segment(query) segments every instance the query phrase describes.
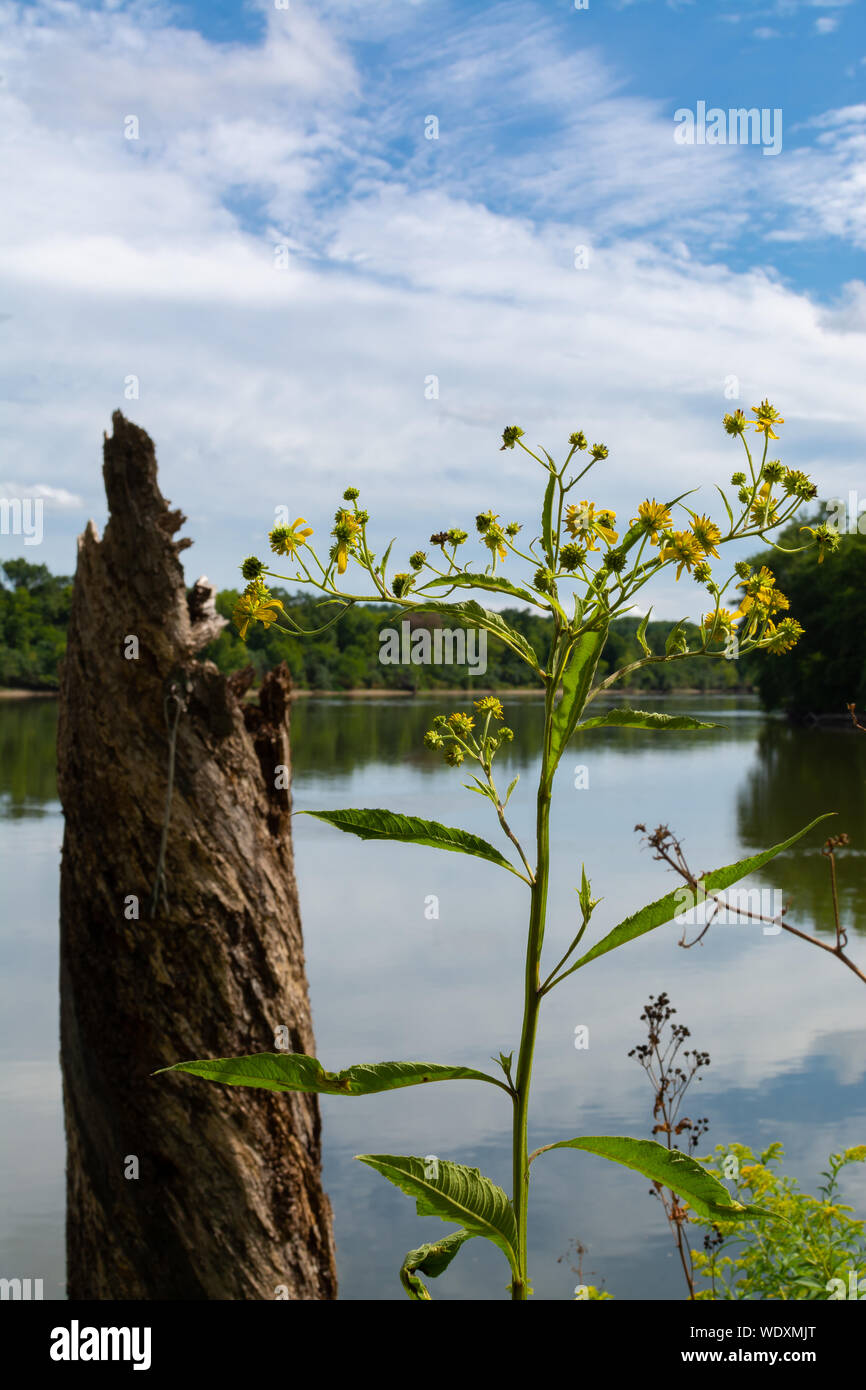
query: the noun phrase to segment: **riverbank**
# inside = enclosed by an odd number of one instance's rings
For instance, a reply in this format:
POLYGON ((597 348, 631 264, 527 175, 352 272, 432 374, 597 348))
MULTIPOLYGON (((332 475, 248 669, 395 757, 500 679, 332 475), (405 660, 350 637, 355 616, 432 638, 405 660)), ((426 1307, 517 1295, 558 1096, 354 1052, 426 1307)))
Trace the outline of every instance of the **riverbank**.
POLYGON ((8 689, 0 689, 0 699, 6 699, 10 700, 34 698, 57 698, 59 692, 56 690, 32 690, 12 688, 8 689))
MULTIPOLYGON (((306 688, 292 688, 292 699, 308 698, 397 699, 420 697, 475 698, 492 694, 503 700, 515 697, 540 696, 543 688, 539 686, 495 687, 473 686, 471 690, 460 688, 431 687, 417 690, 377 687, 327 690, 306 688)), ((656 700, 682 696, 693 697, 701 695, 751 695, 755 692, 750 688, 735 688, 703 689, 684 687, 669 691, 662 691, 628 687, 617 687, 605 693, 632 699, 656 700)), ((58 698, 58 690, 31 690, 10 688, 0 690, 0 700, 58 698)), ((255 698, 256 689, 249 691, 249 698, 255 698)))

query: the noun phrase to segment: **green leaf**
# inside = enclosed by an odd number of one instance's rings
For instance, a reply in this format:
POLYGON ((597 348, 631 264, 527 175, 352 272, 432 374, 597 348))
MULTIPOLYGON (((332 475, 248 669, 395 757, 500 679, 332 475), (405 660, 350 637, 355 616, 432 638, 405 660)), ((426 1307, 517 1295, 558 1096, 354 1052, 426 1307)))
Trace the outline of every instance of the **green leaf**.
POLYGON ((615 1136, 592 1136, 563 1141, 544 1146, 537 1153, 563 1148, 570 1148, 589 1152, 626 1166, 667 1187, 686 1200, 697 1213, 711 1220, 733 1221, 773 1216, 763 1207, 738 1203, 719 1180, 695 1160, 679 1150, 670 1150, 654 1141, 615 1136))
POLYGON ((432 1082, 461 1079, 483 1081, 502 1087, 498 1079, 471 1068, 414 1062, 386 1062, 375 1064, 357 1064, 337 1073, 327 1072, 317 1059, 301 1054, 262 1053, 241 1057, 183 1062, 159 1070, 185 1072, 225 1084, 249 1086, 284 1092, 301 1092, 355 1096, 368 1095, 432 1082))
POLYGON ((669 631, 665 645, 665 651, 667 655, 674 653, 685 653, 688 649, 688 640, 683 627, 688 619, 683 618, 669 631))
POLYGON ((603 715, 586 720, 576 725, 576 732, 598 727, 624 727, 654 730, 701 730, 719 727, 718 725, 701 721, 689 716, 673 716, 659 713, 634 710, 625 706, 617 706, 603 715))
POLYGON ((388 1155, 355 1155, 359 1160, 377 1171, 415 1200, 418 1214, 436 1216, 445 1221, 457 1223, 473 1236, 483 1236, 497 1245, 507 1257, 513 1271, 517 1266, 517 1232, 514 1212, 506 1193, 478 1170, 447 1161, 388 1155))
POLYGON ((417 1276, 419 1272, 435 1278, 445 1270, 466 1240, 471 1239, 471 1233, 465 1230, 459 1230, 446 1236, 439 1242, 426 1244, 407 1253, 400 1271, 400 1279, 410 1299, 414 1301, 430 1301, 430 1295, 422 1280, 417 1276))
POLYGON ((519 877, 523 877, 502 854, 482 838, 462 829, 447 827, 436 822, 399 814, 382 809, 365 808, 330 811, 302 811, 298 813, 312 816, 365 840, 394 840, 474 855, 507 869, 519 877))
MULTIPOLYGON (((604 954, 670 921, 683 908, 682 889, 677 889, 625 919, 569 969, 568 974, 604 954)), ((723 891, 741 879, 758 870, 777 855, 788 849, 817 825, 837 813, 825 813, 783 842, 767 850, 711 872, 699 879, 699 886, 705 894, 723 891)))
MULTIPOLYGON (((536 607, 546 607, 548 602, 528 590, 514 584, 502 576, 467 573, 457 575, 440 577, 429 581, 425 588, 442 587, 455 587, 486 590, 503 593, 536 607)), ((418 594, 418 603, 423 602, 423 594, 418 594)))
POLYGON ((382 576, 384 578, 386 568, 391 551, 396 538, 393 538, 389 544, 383 556, 382 561, 379 567, 379 572, 382 576))
POLYGON ((473 599, 453 603, 427 599, 421 592, 417 596, 417 606, 414 611, 438 613, 448 617, 459 626, 466 628, 479 627, 487 631, 501 641, 518 655, 539 674, 543 674, 537 655, 523 635, 511 627, 500 614, 486 609, 473 599))
POLYGON ((495 800, 493 793, 489 787, 481 783, 477 776, 472 779, 479 785, 473 786, 468 783, 462 784, 465 789, 480 795, 488 799, 495 800))
POLYGON ((734 520, 732 510, 725 494, 720 486, 716 484, 716 490, 718 491, 723 502, 729 519, 730 528, 733 532, 734 526, 734 520))
POLYGON ((554 770, 574 731, 584 706, 608 633, 608 627, 604 626, 587 631, 579 636, 573 646, 562 678, 563 694, 553 713, 550 752, 550 766, 554 770))
POLYGON ((507 789, 505 799, 503 803, 503 808, 507 807, 511 795, 519 781, 519 774, 513 778, 507 789))
POLYGON ((645 655, 649 656, 653 654, 646 640, 646 633, 652 609, 651 607, 642 620, 637 630, 636 635, 637 640, 645 655))
POLYGON ((546 557, 551 568, 553 568, 554 560, 552 520, 552 512, 557 480, 556 474, 552 468, 550 477, 545 491, 542 515, 542 542, 546 557))

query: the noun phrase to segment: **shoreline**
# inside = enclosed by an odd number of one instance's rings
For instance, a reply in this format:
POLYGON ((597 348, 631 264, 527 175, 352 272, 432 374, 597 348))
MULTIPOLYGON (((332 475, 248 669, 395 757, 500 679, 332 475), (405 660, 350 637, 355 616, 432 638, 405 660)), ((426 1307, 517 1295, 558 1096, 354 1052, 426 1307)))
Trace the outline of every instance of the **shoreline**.
POLYGON ((0 700, 5 699, 13 700, 17 699, 40 698, 58 698, 60 692, 56 690, 33 690, 13 688, 5 689, 0 689, 0 700))
MULTIPOLYGON (((534 686, 506 687, 487 687, 477 686, 469 690, 462 688, 432 687, 420 690, 367 687, 338 690, 325 690, 297 687, 292 689, 290 698, 335 699, 350 698, 354 699, 391 698, 403 699, 440 697, 455 698, 461 697, 470 698, 493 695, 505 700, 516 696, 543 698, 543 690, 534 686)), ((683 687, 667 691, 658 691, 624 686, 605 692, 605 696, 650 699, 667 699, 680 696, 727 695, 750 696, 756 693, 751 689, 723 687, 703 689, 683 687)), ((0 688, 0 700, 59 698, 59 690, 33 690, 13 688, 0 688)), ((257 693, 251 689, 250 697, 257 693)))
MULTIPOLYGON (((458 697, 473 698, 481 696, 494 695, 504 701, 515 696, 543 698, 543 689, 535 687, 478 687, 472 689, 435 687, 416 691, 379 688, 364 688, 328 691, 303 688, 292 689, 291 698, 405 698, 458 697)), ((703 689, 684 687, 669 691, 654 691, 631 687, 619 687, 605 692, 604 696, 650 699, 667 699, 678 696, 719 696, 723 695, 754 696, 755 690, 723 688, 703 689)))

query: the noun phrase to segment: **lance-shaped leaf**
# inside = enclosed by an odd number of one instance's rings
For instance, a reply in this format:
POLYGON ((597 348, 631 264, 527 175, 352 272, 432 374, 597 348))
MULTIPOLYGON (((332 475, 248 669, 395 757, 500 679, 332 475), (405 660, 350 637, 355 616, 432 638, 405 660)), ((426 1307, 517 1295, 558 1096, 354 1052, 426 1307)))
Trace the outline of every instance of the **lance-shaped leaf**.
MULTIPOLYGON (((688 889, 681 888, 673 891, 624 920, 563 974, 560 979, 600 956, 668 922, 684 910, 684 893, 689 893, 688 889)), ((708 873, 698 880, 699 890, 695 900, 702 901, 707 894, 721 892, 736 882, 761 868, 776 856, 789 848, 816 826, 836 813, 825 813, 783 842, 769 849, 708 873)))
POLYGON ((389 544, 384 554, 379 568, 379 572, 382 576, 384 578, 386 568, 392 548, 395 542, 396 538, 393 538, 389 544))
POLYGON ((303 811, 298 813, 312 816, 365 840, 391 840, 428 846, 471 855, 484 859, 523 877, 502 854, 482 838, 462 829, 443 826, 439 823, 391 812, 387 810, 366 808, 329 811, 303 811))
POLYGON ((665 646, 666 654, 679 653, 685 653, 688 649, 688 640, 685 631, 685 624, 687 620, 684 618, 679 621, 670 631, 667 636, 665 646))
POLYGON ((257 1087, 277 1091, 360 1096, 440 1081, 465 1079, 487 1082, 508 1090, 497 1078, 471 1068, 415 1062, 386 1062, 375 1064, 358 1064, 336 1073, 326 1071, 317 1059, 301 1054, 262 1053, 240 1057, 182 1062, 160 1070, 185 1072, 225 1084, 257 1087))
POLYGON ((413 611, 438 613, 464 628, 480 627, 497 638, 510 648, 538 673, 543 675, 537 654, 523 635, 509 625, 500 614, 486 609, 475 600, 458 601, 453 603, 439 600, 428 600, 422 592, 416 595, 417 602, 413 611))
POLYGON ((497 1245, 507 1257, 514 1272, 517 1267, 517 1232, 514 1212, 506 1193, 478 1170, 439 1159, 385 1155, 356 1155, 358 1159, 377 1171, 415 1200, 418 1214, 436 1216, 445 1221, 460 1225, 469 1235, 485 1237, 497 1245))
POLYGON ((557 476, 551 465, 551 475, 548 481, 544 496, 542 512, 542 542, 545 554, 549 565, 553 568, 554 562, 554 555, 552 513, 557 481, 557 476))
POLYGON ((637 710, 624 706, 620 706, 610 710, 603 715, 580 722, 576 727, 576 732, 599 727, 625 727, 664 731, 713 729, 720 726, 683 715, 672 716, 667 714, 637 710))
POLYGON ((429 1292, 418 1274, 423 1273, 433 1278, 437 1277, 446 1269, 465 1241, 472 1238, 471 1233, 465 1230, 459 1230, 454 1233, 446 1236, 439 1242, 427 1244, 409 1252, 405 1258, 400 1270, 400 1280, 410 1299, 414 1301, 431 1301, 429 1292))
POLYGON ((773 1214, 761 1207, 737 1202, 720 1181, 693 1158, 677 1150, 670 1150, 654 1141, 615 1136, 592 1136, 557 1142, 539 1149, 532 1157, 554 1149, 569 1148, 586 1151, 626 1166, 674 1191, 679 1197, 686 1200, 697 1213, 711 1220, 733 1221, 767 1217, 773 1214))
POLYGON ((644 616, 637 630, 636 635, 637 640, 645 654, 649 657, 652 653, 646 639, 646 635, 648 624, 652 610, 651 607, 644 616))
MULTIPOLYGON (((466 573, 456 575, 439 577, 428 582, 425 588, 446 587, 456 587, 478 589, 506 594, 524 603, 540 607, 546 607, 548 601, 520 586, 514 584, 503 576, 466 573)), ((423 603, 423 595, 418 595, 418 601, 423 603)))
POLYGON ((585 705, 587 696, 608 634, 607 625, 582 633, 573 646, 562 678, 563 694, 553 713, 550 744, 551 766, 554 770, 573 732, 585 705))

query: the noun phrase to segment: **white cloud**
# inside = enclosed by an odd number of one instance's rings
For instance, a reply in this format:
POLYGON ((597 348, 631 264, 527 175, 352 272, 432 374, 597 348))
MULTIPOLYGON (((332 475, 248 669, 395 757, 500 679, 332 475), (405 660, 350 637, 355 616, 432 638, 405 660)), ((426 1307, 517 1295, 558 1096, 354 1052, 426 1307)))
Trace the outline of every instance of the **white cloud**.
POLYGON ((8 499, 31 500, 40 499, 60 509, 76 509, 81 507, 83 499, 63 488, 59 488, 46 484, 21 485, 15 482, 0 482, 0 497, 8 499))
POLYGON ((784 15, 793 14, 802 9, 828 9, 839 10, 850 4, 859 2, 856 0, 775 0, 775 12, 784 15))
POLYGON ((837 29, 839 22, 839 18, 834 16, 819 17, 815 23, 815 29, 818 34, 829 34, 837 29))
MULTIPOLYGON (((44 23, 7 5, 3 51, 7 189, 0 225, 7 248, 0 286, 0 349, 6 386, 0 414, 18 476, 45 477, 70 496, 67 527, 46 535, 46 559, 67 571, 72 531, 103 512, 98 445, 118 405, 157 440, 163 490, 192 517, 193 568, 230 583, 240 558, 261 544, 277 503, 296 507, 322 534, 347 481, 360 485, 382 541, 398 534, 395 556, 488 506, 528 522, 537 506, 537 478, 522 455, 498 452, 498 432, 515 421, 554 452, 577 427, 612 450, 596 488, 626 521, 645 493, 673 495, 692 479, 723 482, 739 462, 720 426, 726 377, 738 376, 745 408, 768 394, 784 407, 786 460, 819 471, 823 496, 857 485, 866 436, 861 417, 866 338, 859 281, 834 308, 816 305, 767 269, 733 270, 720 259, 747 225, 757 240, 781 225, 760 219, 758 199, 786 210, 781 231, 798 239, 828 232, 865 245, 860 108, 827 115, 811 146, 765 161, 753 150, 676 148, 669 109, 629 93, 597 55, 559 53, 545 23, 527 24, 515 46, 520 10, 508 6, 495 33, 479 23, 437 34, 435 83, 414 50, 384 84, 357 70, 339 32, 306 15, 272 11, 261 47, 216 46, 149 13, 81 11, 67 4, 44 23), (506 116, 516 109, 545 125, 541 140, 506 116), (423 140, 423 116, 441 111, 440 142, 423 140), (276 270, 272 245, 286 239, 293 249, 288 270, 276 270), (141 140, 123 140, 123 116, 139 115, 141 140), (574 268, 575 245, 590 246, 589 268, 574 268), (439 377, 439 400, 424 399, 425 378, 439 377), (124 398, 129 378, 137 378, 138 398, 124 398), (588 101, 564 101, 578 83, 588 101)), ((660 594, 655 611, 678 616, 701 600, 686 580, 660 594)))

